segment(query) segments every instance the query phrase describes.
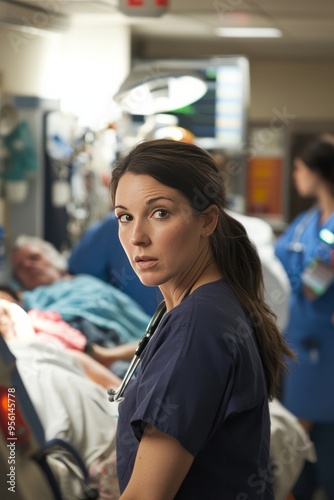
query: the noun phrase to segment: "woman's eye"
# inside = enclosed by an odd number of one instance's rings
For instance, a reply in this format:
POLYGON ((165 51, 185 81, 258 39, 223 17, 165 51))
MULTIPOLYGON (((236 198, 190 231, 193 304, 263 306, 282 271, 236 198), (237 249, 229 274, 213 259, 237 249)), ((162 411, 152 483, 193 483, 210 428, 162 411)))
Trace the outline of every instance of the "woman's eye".
POLYGON ((165 218, 170 214, 166 211, 168 210, 161 209, 154 211, 153 217, 159 219, 165 218))
POLYGON ((126 214, 122 214, 118 216, 117 217, 119 222, 122 223, 130 222, 132 219, 132 217, 130 215, 126 214))

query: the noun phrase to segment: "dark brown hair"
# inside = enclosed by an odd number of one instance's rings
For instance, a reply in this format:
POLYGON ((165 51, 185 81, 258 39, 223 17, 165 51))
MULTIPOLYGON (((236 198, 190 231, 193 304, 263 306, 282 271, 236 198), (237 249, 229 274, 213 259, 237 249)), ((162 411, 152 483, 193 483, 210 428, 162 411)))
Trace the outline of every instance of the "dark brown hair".
POLYGON ((281 372, 285 367, 284 356, 293 356, 276 326, 276 317, 264 300, 264 292, 262 270, 259 257, 243 226, 225 212, 226 197, 224 180, 213 159, 207 152, 192 144, 163 139, 143 142, 139 144, 124 158, 118 161, 113 169, 110 188, 112 201, 114 206, 116 192, 120 178, 126 173, 149 175, 159 182, 177 190, 187 197, 196 213, 200 213, 213 203, 219 210, 218 224, 210 239, 212 253, 223 276, 235 292, 255 329, 258 346, 266 377, 269 397, 274 397, 280 378, 281 372))
POLYGON ((328 185, 334 194, 334 138, 326 135, 315 137, 315 138, 298 151, 297 151, 295 156, 303 161, 303 162, 308 168, 310 170, 317 173, 328 185))

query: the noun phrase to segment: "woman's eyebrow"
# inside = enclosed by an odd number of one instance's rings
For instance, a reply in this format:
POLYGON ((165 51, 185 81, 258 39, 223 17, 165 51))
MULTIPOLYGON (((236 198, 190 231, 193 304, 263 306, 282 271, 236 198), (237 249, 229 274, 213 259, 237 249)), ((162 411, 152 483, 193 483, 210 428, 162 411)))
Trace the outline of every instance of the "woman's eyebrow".
POLYGON ((170 198, 162 196, 158 196, 160 197, 153 198, 146 201, 146 205, 150 205, 158 201, 163 200, 173 201, 171 202, 175 201, 174 200, 170 198))
POLYGON ((114 207, 114 210, 118 208, 127 210, 127 208, 126 207, 121 205, 118 205, 114 207))
MULTIPOLYGON (((160 196, 158 197, 152 198, 146 201, 146 205, 150 205, 161 200, 167 200, 173 202, 174 200, 170 198, 162 196, 160 196)), ((114 208, 114 210, 119 209, 128 210, 128 208, 122 205, 116 205, 114 208)))

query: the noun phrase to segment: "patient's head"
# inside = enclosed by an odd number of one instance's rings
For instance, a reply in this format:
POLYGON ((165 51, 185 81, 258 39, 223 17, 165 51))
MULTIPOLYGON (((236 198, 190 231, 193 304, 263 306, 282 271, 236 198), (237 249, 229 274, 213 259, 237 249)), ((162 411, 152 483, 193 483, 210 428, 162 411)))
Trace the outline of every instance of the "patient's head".
POLYGON ((67 266, 66 260, 56 249, 53 245, 37 237, 27 236, 22 235, 18 237, 14 245, 12 253, 12 267, 14 276, 25 290, 31 290, 39 286, 51 284, 63 277, 66 272, 67 266))

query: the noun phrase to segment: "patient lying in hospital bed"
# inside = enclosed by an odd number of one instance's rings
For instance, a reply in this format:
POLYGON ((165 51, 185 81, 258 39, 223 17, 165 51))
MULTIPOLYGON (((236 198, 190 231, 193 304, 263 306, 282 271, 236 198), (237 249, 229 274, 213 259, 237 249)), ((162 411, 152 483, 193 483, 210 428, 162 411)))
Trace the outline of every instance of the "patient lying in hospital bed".
POLYGON ((113 357, 113 349, 104 348, 93 344, 88 344, 84 335, 78 330, 72 327, 61 318, 60 314, 55 311, 51 311, 29 310, 26 315, 23 310, 19 307, 18 298, 15 293, 8 288, 8 291, 0 290, 0 325, 2 334, 7 341, 12 339, 31 340, 37 337, 39 341, 46 342, 49 349, 62 347, 70 350, 71 356, 77 360, 87 375, 96 382, 106 388, 115 387, 120 383, 119 377, 114 374, 94 358, 95 348, 98 354, 103 353, 101 357, 104 361, 109 360, 109 365, 113 357), (88 349, 91 355, 85 354, 88 349))

